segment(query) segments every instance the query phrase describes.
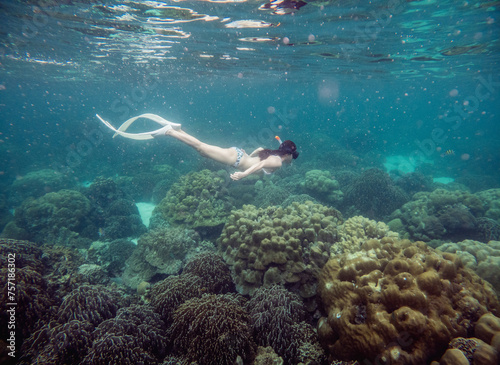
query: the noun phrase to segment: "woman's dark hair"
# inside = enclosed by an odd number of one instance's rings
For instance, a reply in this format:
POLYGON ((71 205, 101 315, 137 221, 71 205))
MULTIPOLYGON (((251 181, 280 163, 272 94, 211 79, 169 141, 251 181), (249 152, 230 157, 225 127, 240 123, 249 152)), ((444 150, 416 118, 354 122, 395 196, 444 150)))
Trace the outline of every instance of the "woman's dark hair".
POLYGON ((283 156, 288 154, 292 155, 292 158, 296 160, 299 155, 295 143, 289 140, 285 140, 285 141, 281 143, 278 150, 274 150, 266 149, 260 151, 259 153, 259 157, 261 161, 266 159, 267 158, 272 155, 279 156, 283 156))

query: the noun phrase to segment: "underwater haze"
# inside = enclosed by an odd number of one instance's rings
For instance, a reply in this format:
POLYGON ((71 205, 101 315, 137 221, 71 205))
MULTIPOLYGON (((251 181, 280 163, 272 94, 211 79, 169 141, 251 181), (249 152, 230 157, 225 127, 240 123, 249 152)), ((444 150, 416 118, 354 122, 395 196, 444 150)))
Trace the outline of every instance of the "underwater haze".
MULTIPOLYGON (((60 364, 136 363, 155 364, 258 364, 263 358, 288 364, 431 364, 451 349, 475 336, 491 347, 490 362, 495 365, 500 347, 491 338, 478 335, 489 314, 499 325, 500 258, 500 3, 496 1, 445 1, 223 0, 135 1, 5 0, 0 2, 0 246, 2 257, 2 302, 0 363, 35 364, 37 359, 60 364), (124 139, 102 124, 96 113, 116 128, 129 119, 148 112, 182 125, 182 130, 208 144, 250 152, 259 147, 278 150, 281 140, 293 140, 300 156, 271 174, 256 174, 234 182, 235 168, 208 159, 189 146, 168 136, 145 140, 124 139), (400 280, 418 292, 389 304, 385 292, 400 280), (460 318, 449 325, 434 308, 449 305, 449 318, 460 318), (408 270, 383 271, 393 261, 408 261, 408 270), (338 295, 351 282, 367 287, 354 294, 338 295), (405 327, 401 312, 406 310, 420 329, 405 327), (15 280, 7 278, 7 264, 16 272, 15 280), (423 298, 425 310, 407 298, 423 298), (472 315, 462 306, 478 302, 472 315), (217 318, 217 308, 224 307, 227 318, 217 318), (8 325, 14 320, 14 340, 8 325), (433 285, 420 284, 432 276, 433 285), (364 256, 374 262, 364 267, 364 256), (448 264, 453 275, 442 272, 448 264), (9 296, 15 282, 17 295, 9 296), (13 306, 17 314, 5 314, 13 306)), ((141 118, 126 131, 134 134, 159 129, 153 121, 141 118)))

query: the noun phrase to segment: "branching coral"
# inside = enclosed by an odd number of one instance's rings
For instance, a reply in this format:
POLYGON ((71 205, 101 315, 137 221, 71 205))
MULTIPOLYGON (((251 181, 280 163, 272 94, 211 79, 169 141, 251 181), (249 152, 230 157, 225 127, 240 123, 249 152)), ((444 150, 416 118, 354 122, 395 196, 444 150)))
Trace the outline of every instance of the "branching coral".
POLYGON ((149 364, 153 364, 159 361, 164 356, 165 348, 165 335, 163 329, 164 324, 159 315, 153 311, 152 307, 146 306, 133 305, 129 307, 119 309, 116 316, 101 323, 92 334, 93 343, 82 364, 107 364, 111 363, 130 364, 137 364, 141 362, 145 362, 149 364), (104 347, 110 344, 114 344, 109 348, 104 347))
POLYGON ((355 212, 371 219, 381 219, 390 214, 408 201, 408 197, 405 192, 393 183, 388 174, 378 169, 370 169, 363 172, 361 176, 350 184, 346 189, 343 203, 346 209, 355 212))
POLYGON ((202 285, 202 280, 199 276, 187 273, 177 276, 170 276, 152 287, 149 294, 151 304, 157 313, 159 313, 163 321, 168 325, 171 323, 173 313, 178 307, 180 305, 189 299, 201 296, 204 292, 202 285))
POLYGON ((31 364, 35 362, 38 364, 72 364, 79 363, 92 343, 91 338, 91 334, 94 326, 86 321, 72 320, 66 323, 60 324, 54 321, 43 327, 26 340, 21 350, 22 354, 20 361, 21 364, 31 364))
POLYGON ((286 363, 296 363, 298 358, 299 344, 294 337, 294 325, 305 320, 306 316, 302 301, 300 297, 277 285, 267 288, 259 288, 247 303, 246 307, 251 317, 254 335, 256 341, 259 346, 271 346, 281 358, 282 356, 286 363))
POLYGON ((245 361, 249 361, 254 355, 255 345, 252 338, 252 328, 250 322, 250 317, 242 306, 243 298, 233 294, 225 294, 221 295, 207 294, 199 298, 193 298, 182 304, 174 313, 172 325, 169 329, 169 336, 172 340, 175 353, 184 355, 189 361, 195 361, 201 365, 233 365, 238 357, 245 361))
POLYGON ((188 261, 183 270, 183 275, 190 274, 198 276, 202 279, 202 286, 208 293, 219 294, 223 294, 235 291, 235 286, 232 280, 230 270, 220 255, 212 252, 205 252, 195 256, 188 261))
POLYGON ((156 365, 158 363, 156 359, 144 350, 137 346, 136 340, 133 336, 127 335, 107 334, 93 341, 92 347, 89 352, 80 364, 83 365, 100 365, 121 364, 125 365, 146 364, 156 365))
POLYGON ((355 254, 345 254, 328 262, 320 273, 319 292, 327 316, 319 320, 318 329, 320 339, 332 358, 344 360, 357 360, 384 361, 393 364, 420 364, 443 352, 452 338, 467 335, 481 315, 489 311, 498 313, 500 306, 492 287, 463 265, 456 255, 438 253, 421 242, 413 243, 407 240, 396 242, 386 238, 380 241, 370 240, 364 243, 361 251, 355 254))
POLYGON ((57 315, 59 323, 65 323, 74 319, 88 322, 96 326, 104 320, 114 317, 118 309, 128 302, 120 297, 118 293, 105 287, 97 285, 82 285, 63 298, 63 301, 58 310, 57 315))
POLYGON ((57 304, 57 299, 49 289, 49 283, 43 276, 45 269, 42 261, 43 251, 32 242, 4 239, 0 239, 0 275, 2 279, 0 287, 0 334, 4 339, 9 337, 9 323, 14 323, 18 329, 18 338, 19 342, 41 326, 49 321, 54 314, 53 306, 57 304))

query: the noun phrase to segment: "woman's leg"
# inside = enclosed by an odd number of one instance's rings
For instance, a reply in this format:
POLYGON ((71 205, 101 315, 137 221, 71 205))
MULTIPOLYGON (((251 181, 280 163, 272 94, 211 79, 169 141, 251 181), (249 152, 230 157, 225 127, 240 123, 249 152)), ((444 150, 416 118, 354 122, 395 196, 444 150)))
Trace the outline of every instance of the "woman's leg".
POLYGON ((181 130, 169 129, 165 134, 174 138, 192 147, 200 153, 200 155, 204 156, 227 165, 232 165, 236 162, 237 156, 237 151, 233 148, 223 148, 216 146, 210 145, 200 141, 194 137, 181 130))

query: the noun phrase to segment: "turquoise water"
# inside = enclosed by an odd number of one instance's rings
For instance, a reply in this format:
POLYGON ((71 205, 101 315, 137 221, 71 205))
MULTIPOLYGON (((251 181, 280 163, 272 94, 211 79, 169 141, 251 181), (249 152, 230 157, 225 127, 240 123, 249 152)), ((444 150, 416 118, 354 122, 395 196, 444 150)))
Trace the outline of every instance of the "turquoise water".
MULTIPOLYGON (((439 151, 454 150, 456 154, 439 165, 451 178, 470 172, 498 177, 498 35, 497 8, 495 4, 422 1, 412 2, 311 2, 291 14, 278 15, 269 10, 259 10, 260 2, 109 2, 104 5, 82 2, 29 3, 2 1, 1 86, 3 180, 31 171, 33 166, 64 165, 69 150, 95 128, 100 128, 95 112, 116 124, 134 115, 149 111, 183 124, 186 130, 202 139, 214 144, 273 147, 272 133, 265 134, 268 128, 279 127, 282 138, 295 140, 305 161, 321 160, 321 155, 336 143, 355 149, 362 149, 361 136, 368 135, 381 165, 386 156, 419 154, 438 163, 443 162, 439 151)), ((156 154, 173 163, 172 151, 183 147, 163 142, 143 144, 109 139, 110 133, 103 131, 104 142, 81 159, 87 163, 102 163, 102 155, 109 161, 109 170, 120 160, 156 154)), ((197 157, 184 150, 188 161, 197 157)))
MULTIPOLYGON (((286 1, 269 3, 250 1, 35 1, 0 1, 0 232, 8 221, 22 223, 13 212, 39 208, 31 200, 64 187, 75 190, 68 205, 76 217, 69 230, 79 239, 54 228, 52 212, 26 218, 28 235, 10 228, 3 237, 45 243, 44 239, 80 250, 90 262, 105 266, 98 251, 113 244, 129 255, 152 230, 136 220, 123 224, 135 234, 122 233, 109 221, 120 208, 130 213, 127 219, 142 213, 143 223, 155 222, 153 209, 177 180, 207 168, 228 179, 217 192, 236 210, 250 203, 264 208, 307 193, 326 206, 340 210, 345 219, 358 214, 387 223, 403 237, 430 242, 432 247, 473 238, 483 244, 500 236, 500 193, 471 194, 500 187, 500 61, 499 2, 465 1, 286 1), (182 129, 203 141, 223 147, 239 146, 250 152, 257 147, 278 148, 275 136, 296 142, 300 157, 291 164, 264 180, 229 181, 230 167, 209 163, 195 151, 170 137, 139 141, 116 137, 95 118, 97 113, 115 126, 141 113, 154 113, 182 125, 182 129), (381 189, 362 180, 364 176, 406 189, 404 198, 395 193, 384 202, 366 203, 381 189), (436 204, 424 209, 412 193, 445 189, 428 198, 436 204), (307 188, 307 172, 321 170, 313 175, 331 190, 307 188), (415 211, 425 211, 429 219, 424 222, 415 211), (79 210, 88 197, 92 207, 79 210)), ((191 245, 208 244, 214 251, 223 226, 199 227, 191 245)), ((46 248, 52 266, 64 273, 78 270, 82 262, 46 248), (73 267, 61 269, 56 257, 75 263, 73 267)), ((111 298, 118 289, 109 282, 122 284, 125 258, 108 271, 105 280, 89 283, 109 285, 111 298)), ((157 273, 141 283, 147 286, 179 272, 187 259, 170 252, 165 256, 178 271, 157 273)), ((40 303, 46 322, 18 331, 17 348, 55 315, 40 303)), ((328 315, 304 294, 308 323, 316 327, 319 317, 328 315)), ((74 282, 54 293, 52 308, 60 307, 64 297, 81 284, 74 282)), ((158 127, 142 119, 129 130, 140 133, 158 127)), ((356 321, 363 324, 368 313, 365 304, 357 304, 356 321)), ((126 289, 138 304, 149 303, 135 293, 138 282, 126 289)), ((18 249, 2 239, 0 249, 25 253, 23 244, 18 249)), ((425 360, 438 360, 446 348, 446 343, 425 360)), ((375 354, 345 359, 373 361, 375 354)), ((115 309, 129 307, 125 294, 115 309)), ((289 282, 285 289, 295 293, 302 291, 289 282)), ((25 364, 41 349, 31 348, 25 364)), ((166 354, 152 351, 159 364, 166 354)), ((29 247, 41 261, 43 251, 29 247)), ((78 363, 88 354, 84 352, 74 356, 78 363)), ((83 287, 95 297, 99 289, 83 287)), ((484 268, 484 279, 496 277, 484 268)), ((467 251, 449 246, 450 252, 467 251)), ((252 290, 242 291, 250 299, 252 290)), ((500 283, 491 281, 498 292, 500 283)), ((487 250, 499 251, 493 244, 487 250)))

